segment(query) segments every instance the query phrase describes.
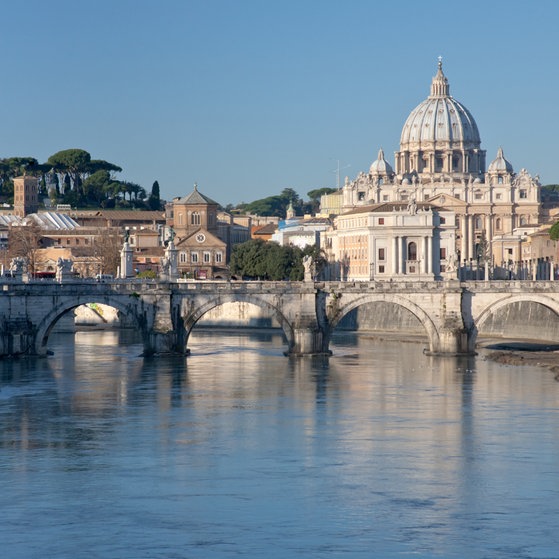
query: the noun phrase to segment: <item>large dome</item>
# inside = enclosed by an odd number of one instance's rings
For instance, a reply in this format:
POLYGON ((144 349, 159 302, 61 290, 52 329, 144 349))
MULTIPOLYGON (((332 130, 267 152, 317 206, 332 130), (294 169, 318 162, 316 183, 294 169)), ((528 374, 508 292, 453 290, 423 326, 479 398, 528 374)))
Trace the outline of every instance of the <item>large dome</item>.
POLYGON ((416 107, 407 118, 402 131, 400 143, 400 150, 427 149, 473 149, 480 147, 481 142, 477 124, 469 111, 449 94, 449 83, 442 70, 442 63, 439 59, 437 75, 432 79, 431 92, 428 98, 416 107))

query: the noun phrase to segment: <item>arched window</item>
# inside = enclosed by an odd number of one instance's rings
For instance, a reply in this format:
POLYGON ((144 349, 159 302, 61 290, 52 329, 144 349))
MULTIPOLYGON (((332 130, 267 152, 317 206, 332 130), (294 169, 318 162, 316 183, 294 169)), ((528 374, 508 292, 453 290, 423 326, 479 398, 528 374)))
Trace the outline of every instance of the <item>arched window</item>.
POLYGON ((417 246, 415 242, 410 242, 408 245, 408 255, 407 259, 413 261, 417 260, 417 246))
POLYGON ((475 228, 476 230, 480 230, 483 229, 483 221, 481 217, 480 216, 476 216, 475 219, 475 228))
POLYGON ((520 216, 520 226, 525 226, 527 223, 527 221, 525 216, 520 216))
POLYGON ((199 225, 201 224, 201 220, 199 212, 195 212, 197 211, 191 213, 191 225, 199 225))
POLYGON ((187 261, 187 253, 183 252, 180 252, 179 255, 179 259, 180 263, 186 263, 187 261))
POLYGON ((502 222, 501 218, 497 218, 495 224, 496 230, 502 230, 502 222))
POLYGON ((178 214, 178 221, 179 225, 183 225, 183 216, 182 212, 178 214))
POLYGON ((503 184, 503 178, 500 174, 498 177, 498 184, 503 184))

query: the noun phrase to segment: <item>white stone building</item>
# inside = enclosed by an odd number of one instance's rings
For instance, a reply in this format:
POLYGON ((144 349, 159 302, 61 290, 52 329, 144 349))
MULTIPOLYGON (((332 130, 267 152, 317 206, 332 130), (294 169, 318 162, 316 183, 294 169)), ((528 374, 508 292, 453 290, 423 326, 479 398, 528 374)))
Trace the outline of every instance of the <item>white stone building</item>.
POLYGON ((335 218, 333 229, 322 234, 322 245, 329 262, 326 279, 338 279, 350 281, 414 280, 455 279, 457 275, 457 259, 454 246, 456 230, 454 212, 423 203, 407 202, 395 202, 358 207, 335 218))
MULTIPOLYGON (((502 149, 498 148, 496 157, 486 169, 486 152, 481 147, 481 140, 476 122, 467 108, 451 96, 448 82, 439 59, 438 70, 432 81, 430 95, 414 109, 404 123, 400 139, 400 149, 395 154, 394 168, 386 160, 382 148, 368 172, 361 172, 352 182, 347 177, 340 193, 342 212, 352 211, 357 208, 390 202, 427 202, 456 213, 456 254, 463 265, 478 257, 485 238, 489 243, 489 250, 497 265, 499 260, 493 239, 512 236, 522 227, 536 226, 541 222, 540 186, 537 175, 534 179, 524 168, 517 174, 505 157, 502 149)), ((335 207, 335 203, 329 198, 328 207, 335 207)))

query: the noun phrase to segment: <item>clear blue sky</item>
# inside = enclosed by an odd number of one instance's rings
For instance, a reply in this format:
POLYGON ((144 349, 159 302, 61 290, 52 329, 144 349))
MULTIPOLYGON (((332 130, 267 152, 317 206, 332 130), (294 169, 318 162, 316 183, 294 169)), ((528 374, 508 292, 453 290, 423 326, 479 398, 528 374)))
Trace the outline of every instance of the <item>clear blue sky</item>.
POLYGON ((405 119, 413 108, 427 97, 439 54, 450 83, 451 94, 471 111, 477 122, 489 163, 500 145, 517 172, 523 167, 546 183, 559 183, 558 151, 559 111, 559 42, 557 38, 559 3, 554 0, 441 2, 350 0, 97 0, 90 2, 71 0, 3 0, 0 42, 4 68, 1 101, 0 157, 31 156, 43 162, 56 151, 69 148, 84 148, 96 159, 104 159, 124 167, 118 178, 139 183, 149 191, 154 180, 159 180, 163 199, 188 194, 196 181, 201 191, 222 204, 253 200, 280 193, 285 188, 293 188, 304 198, 310 189, 336 185, 336 167, 339 159, 342 179, 368 169, 381 146, 391 164, 405 119))

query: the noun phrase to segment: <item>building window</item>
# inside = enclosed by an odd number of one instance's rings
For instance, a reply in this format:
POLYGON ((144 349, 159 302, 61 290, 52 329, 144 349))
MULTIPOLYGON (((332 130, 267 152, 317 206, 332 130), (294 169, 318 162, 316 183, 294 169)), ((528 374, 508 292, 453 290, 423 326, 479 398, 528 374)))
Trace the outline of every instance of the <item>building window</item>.
POLYGON ((180 264, 181 263, 186 263, 187 261, 187 253, 183 252, 180 252, 179 257, 180 264))
POLYGON ((496 200, 502 200, 502 193, 496 193, 496 200))
POLYGON ((481 230, 483 227, 482 222, 482 218, 476 215, 474 225, 476 230, 481 230))
POLYGON ((183 215, 184 214, 180 213, 178 215, 178 223, 179 225, 183 225, 183 215))
POLYGON ((524 216, 520 216, 520 226, 525 226, 527 224, 526 217, 524 216))
POLYGON ((191 217, 191 225, 200 225, 201 223, 201 218, 199 212, 192 212, 191 217))
POLYGON ((378 258, 380 261, 384 261, 385 259, 385 248, 379 248, 378 251, 378 258))
POLYGON ((379 271, 379 273, 385 273, 385 267, 384 265, 380 265, 378 269, 379 271))
POLYGON ((501 218, 497 218, 495 224, 496 230, 502 230, 502 222, 501 218))
POLYGON ((385 202, 389 201, 389 196, 387 195, 383 195, 383 201, 385 202))
POLYGON ((191 262, 194 263, 198 263, 198 253, 196 252, 192 252, 191 255, 191 262))
POLYGON ((446 259, 446 247, 441 247, 440 250, 440 259, 442 260, 446 259))
POLYGON ((503 184, 503 177, 499 175, 498 178, 498 184, 503 184))
POLYGON ((379 218, 378 221, 378 225, 384 225, 385 223, 385 219, 383 218, 379 218))
POLYGON ((520 199, 526 199, 527 197, 527 191, 525 189, 521 189, 519 193, 520 199))
POLYGON ((211 253, 209 252, 204 252, 203 255, 203 262, 206 263, 210 263, 211 261, 211 253))
POLYGON ((221 263, 222 261, 222 253, 220 252, 216 252, 215 255, 215 262, 217 263, 221 263))
POLYGON ((476 192, 475 195, 475 199, 478 200, 482 200, 483 198, 483 194, 480 192, 476 192))
POLYGON ((408 258, 406 259, 413 261, 417 260, 417 246, 415 242, 410 242, 408 245, 408 258))
POLYGON ((364 201, 365 199, 365 192, 358 192, 358 201, 364 201))

